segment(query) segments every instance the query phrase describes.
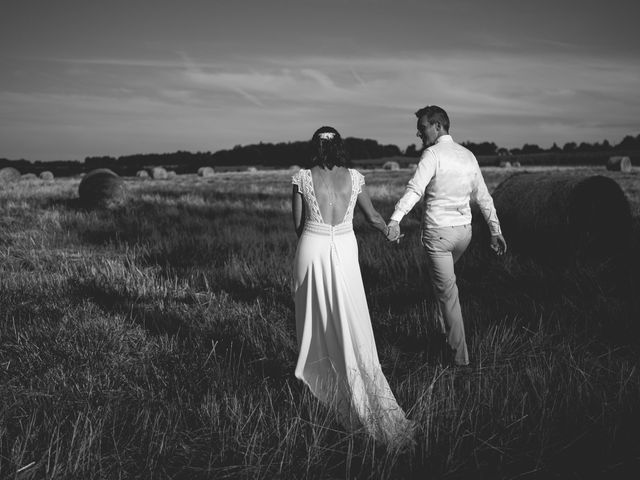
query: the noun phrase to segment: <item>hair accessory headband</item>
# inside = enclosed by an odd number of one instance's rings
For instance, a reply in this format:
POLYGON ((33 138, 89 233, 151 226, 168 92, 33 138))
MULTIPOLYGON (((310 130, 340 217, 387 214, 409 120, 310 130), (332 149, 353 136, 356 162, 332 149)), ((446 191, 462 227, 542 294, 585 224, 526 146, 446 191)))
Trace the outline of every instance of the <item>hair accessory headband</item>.
POLYGON ((332 139, 335 135, 335 133, 331 132, 324 132, 319 134, 319 138, 324 140, 328 140, 332 139))

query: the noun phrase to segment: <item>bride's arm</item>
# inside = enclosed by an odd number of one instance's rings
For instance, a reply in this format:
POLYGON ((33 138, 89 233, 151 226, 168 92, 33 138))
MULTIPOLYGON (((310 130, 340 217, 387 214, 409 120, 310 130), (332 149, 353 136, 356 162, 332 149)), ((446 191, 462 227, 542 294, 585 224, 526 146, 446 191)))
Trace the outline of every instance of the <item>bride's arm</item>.
POLYGON ((299 238, 302 233, 304 226, 305 220, 304 216, 303 199, 302 195, 299 191, 297 185, 294 185, 292 195, 292 213, 295 231, 299 238))
POLYGON ((363 213, 365 218, 370 225, 378 230, 386 236, 388 233, 387 225, 383 218, 373 206, 369 195, 365 185, 363 184, 362 189, 357 198, 357 204, 363 213))

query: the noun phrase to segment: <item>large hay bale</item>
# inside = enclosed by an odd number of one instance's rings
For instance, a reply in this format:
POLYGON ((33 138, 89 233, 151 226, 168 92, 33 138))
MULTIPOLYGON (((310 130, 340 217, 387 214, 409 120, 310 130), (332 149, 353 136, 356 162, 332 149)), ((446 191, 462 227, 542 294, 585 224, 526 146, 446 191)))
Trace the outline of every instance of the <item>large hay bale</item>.
POLYGON ((40 179, 47 181, 51 181, 54 180, 54 174, 50 171, 44 171, 39 174, 40 179))
POLYGON ((150 170, 150 174, 151 178, 156 179, 167 179, 168 175, 166 169, 162 167, 152 167, 150 170))
POLYGON ((247 172, 253 173, 257 172, 257 168, 252 166, 251 166, 246 169, 247 172))
POLYGON ((301 170, 301 167, 298 165, 292 165, 288 167, 288 171, 292 173, 296 173, 301 170))
POLYGON ((523 173, 511 176, 498 185, 492 195, 505 237, 511 249, 543 260, 556 261, 569 261, 583 259, 601 259, 622 253, 630 238, 632 218, 629 204, 623 191, 613 179, 603 176, 587 176, 569 173, 523 173))
POLYGON ((16 168, 12 167, 5 167, 0 169, 0 183, 7 183, 15 181, 21 178, 21 174, 16 168))
POLYGON ((521 166, 521 162, 517 161, 515 161, 511 163, 512 167, 516 168, 520 168, 521 166))
POLYGON ((79 186, 79 197, 83 206, 94 208, 107 208, 120 205, 126 201, 126 189, 122 178, 112 171, 105 168, 94 170, 86 174, 82 179, 79 186))
POLYGON ((502 168, 511 168, 512 166, 511 162, 509 161, 500 161, 499 163, 499 167, 502 168))
POLYGON ((197 172, 199 177, 205 177, 203 178, 211 177, 215 175, 215 172, 213 168, 208 166, 203 166, 205 167, 200 167, 197 172))
POLYGON ((174 178, 178 175, 177 174, 175 171, 169 170, 171 171, 167 171, 167 178, 170 179, 174 178))
POLYGON ((627 173, 632 171, 632 164, 630 158, 627 156, 613 156, 608 159, 606 166, 607 170, 614 171, 619 171, 627 173))
POLYGON ((385 170, 399 170, 400 168, 399 163, 394 161, 388 161, 384 163, 382 168, 385 170))
POLYGON ((35 180, 38 178, 36 174, 34 173, 27 173, 22 175, 21 176, 21 180, 35 180))
POLYGON ((139 178, 143 179, 147 179, 150 177, 149 173, 145 170, 140 170, 136 172, 136 177, 139 178))

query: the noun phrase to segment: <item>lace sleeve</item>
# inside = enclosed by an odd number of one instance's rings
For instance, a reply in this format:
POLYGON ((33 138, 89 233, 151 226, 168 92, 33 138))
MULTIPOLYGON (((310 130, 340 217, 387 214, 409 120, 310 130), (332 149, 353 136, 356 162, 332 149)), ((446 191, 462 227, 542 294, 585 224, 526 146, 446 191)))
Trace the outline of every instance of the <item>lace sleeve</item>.
POLYGON ((362 189, 365 184, 365 180, 364 175, 363 175, 359 172, 356 170, 354 170, 354 186, 358 194, 362 192, 362 189))
POLYGON ((297 172, 292 176, 292 184, 298 186, 298 190, 301 194, 303 191, 303 183, 304 185, 302 174, 302 170, 301 170, 297 172))

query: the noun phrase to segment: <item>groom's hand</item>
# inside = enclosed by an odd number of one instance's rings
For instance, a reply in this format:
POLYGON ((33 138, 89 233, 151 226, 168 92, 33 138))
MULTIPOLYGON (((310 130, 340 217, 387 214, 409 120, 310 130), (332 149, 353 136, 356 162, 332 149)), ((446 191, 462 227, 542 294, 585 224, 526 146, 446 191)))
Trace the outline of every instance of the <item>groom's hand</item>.
POLYGON ((401 236, 400 233, 400 227, 398 222, 394 220, 390 220, 387 226, 388 227, 387 236, 387 240, 391 241, 392 242, 398 242, 401 236))
POLYGON ((504 254, 507 250, 507 246, 506 241, 502 235, 498 234, 499 235, 491 235, 490 245, 491 249, 497 254, 500 255, 504 254))

